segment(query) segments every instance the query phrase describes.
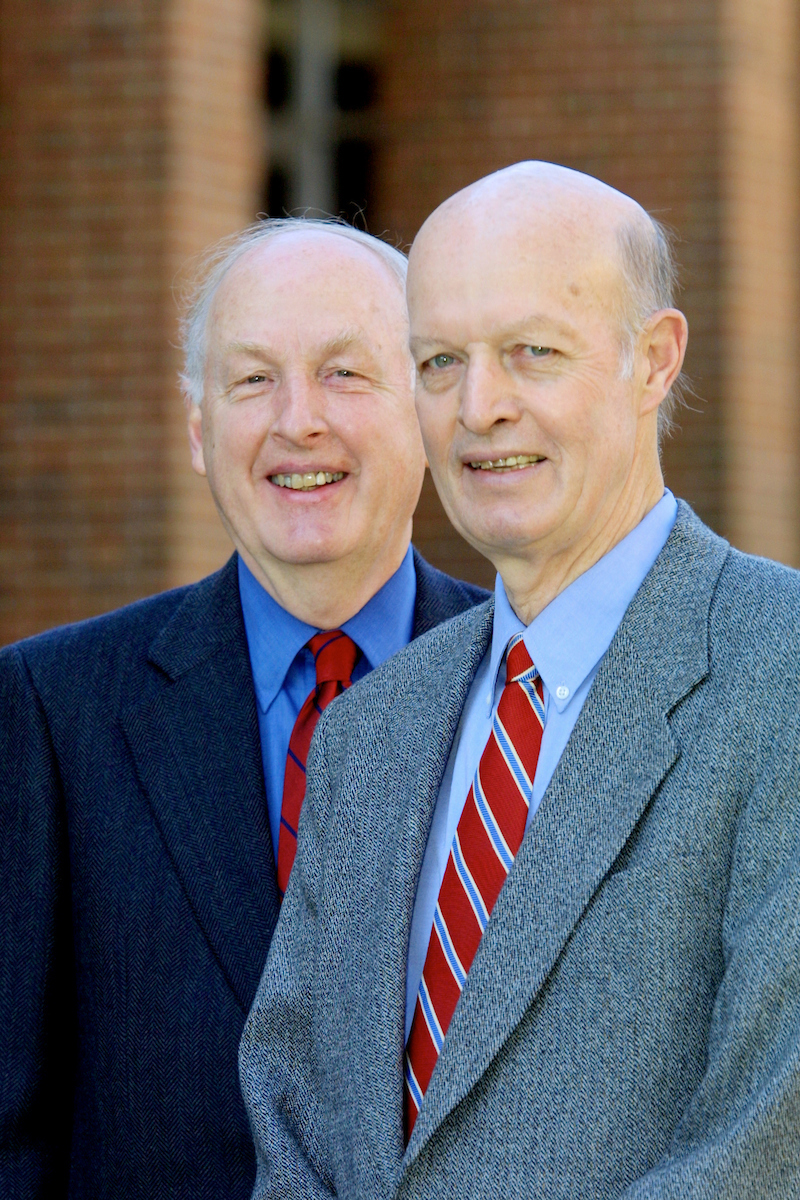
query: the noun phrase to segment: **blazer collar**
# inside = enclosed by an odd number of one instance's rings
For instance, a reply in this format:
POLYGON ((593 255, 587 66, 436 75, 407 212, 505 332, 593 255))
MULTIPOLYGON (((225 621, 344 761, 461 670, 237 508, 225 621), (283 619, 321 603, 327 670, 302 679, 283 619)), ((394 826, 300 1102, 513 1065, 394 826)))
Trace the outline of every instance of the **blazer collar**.
POLYGON ((199 923, 244 1011, 248 1008, 255 993, 279 907, 268 822, 253 685, 241 611, 234 556, 220 572, 186 591, 185 599, 149 648, 149 662, 162 673, 162 682, 123 713, 122 722, 141 783, 167 851, 199 923))
POLYGON ((498 899, 464 987, 403 1162, 403 1170, 413 1162, 436 1129, 478 1081, 533 1002, 589 902, 623 848, 655 791, 681 753, 669 727, 668 714, 709 671, 708 618, 713 592, 728 551, 728 544, 708 531, 682 502, 670 538, 631 604, 604 659, 569 742, 498 899), (497 979, 503 980, 499 1005, 497 979))
POLYGON ((413 551, 417 585, 414 625, 412 639, 417 638, 445 622, 458 613, 488 598, 489 594, 481 589, 471 588, 432 567, 414 547, 413 551))

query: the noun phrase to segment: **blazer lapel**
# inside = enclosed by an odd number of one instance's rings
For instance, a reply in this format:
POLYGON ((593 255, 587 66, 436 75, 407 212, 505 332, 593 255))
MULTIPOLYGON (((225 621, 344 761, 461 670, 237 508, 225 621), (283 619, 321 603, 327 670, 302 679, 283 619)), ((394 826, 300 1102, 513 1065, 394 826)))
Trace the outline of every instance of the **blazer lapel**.
POLYGON ((708 532, 683 504, 676 525, 665 548, 632 603, 604 659, 566 749, 501 892, 470 971, 408 1147, 404 1167, 411 1164, 434 1131, 477 1082, 536 997, 587 906, 620 853, 655 792, 680 752, 669 726, 668 713, 708 672, 707 620, 712 591, 727 553, 727 544, 708 532))
MULTIPOLYGON (((410 929, 415 894, 440 785, 470 686, 491 638, 493 602, 475 608, 442 631, 431 633, 425 646, 426 688, 406 691, 407 703, 387 727, 386 742, 380 749, 380 770, 384 771, 387 795, 396 787, 396 764, 392 763, 391 746, 403 742, 407 760, 415 766, 407 781, 408 797, 390 837, 395 851, 386 889, 387 907, 381 920, 381 939, 373 966, 373 984, 380 992, 375 1004, 384 1017, 362 1029, 365 1046, 360 1060, 370 1065, 363 1073, 363 1119, 367 1124, 377 1116, 373 1140, 375 1164, 387 1195, 391 1193, 404 1152, 402 1070, 404 1039, 406 969, 410 929)), ((403 654, 420 653, 414 646, 403 654)))
POLYGON ((235 556, 222 572, 194 588, 150 649, 150 660, 166 677, 147 699, 125 711, 123 725, 141 782, 168 853, 198 921, 244 1012, 248 1009, 256 990, 279 908, 266 807, 255 700, 239 598, 235 556))

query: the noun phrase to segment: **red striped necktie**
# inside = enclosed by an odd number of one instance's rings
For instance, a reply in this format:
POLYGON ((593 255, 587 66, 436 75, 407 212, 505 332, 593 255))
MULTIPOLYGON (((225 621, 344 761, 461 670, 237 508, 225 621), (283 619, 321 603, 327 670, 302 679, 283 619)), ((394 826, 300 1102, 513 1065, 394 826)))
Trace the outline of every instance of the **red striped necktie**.
POLYGON ((306 787, 306 763, 313 733, 320 716, 329 703, 351 685, 351 676, 360 651, 349 636, 338 630, 320 632, 312 637, 306 645, 315 659, 316 685, 305 701, 298 715, 290 738, 285 775, 278 844, 277 879, 280 895, 284 895, 296 854, 298 821, 306 787))
POLYGON ((407 1140, 411 1133, 457 1003, 489 917, 523 839, 544 726, 544 706, 541 680, 522 641, 522 633, 510 639, 506 652, 506 683, 493 719, 492 728, 457 827, 440 891, 405 1057, 405 1112, 407 1140))

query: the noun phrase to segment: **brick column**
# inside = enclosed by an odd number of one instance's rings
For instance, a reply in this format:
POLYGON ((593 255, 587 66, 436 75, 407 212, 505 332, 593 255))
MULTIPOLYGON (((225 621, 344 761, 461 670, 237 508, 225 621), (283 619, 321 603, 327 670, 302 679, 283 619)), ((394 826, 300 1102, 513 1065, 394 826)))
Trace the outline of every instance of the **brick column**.
POLYGON ((253 82, 259 43, 256 0, 120 0, 112 6, 102 0, 1 0, 0 80, 2 84, 0 277, 0 642, 110 608, 159 589, 221 560, 224 543, 200 491, 192 490, 187 454, 177 450, 181 423, 175 377, 173 277, 182 258, 249 219, 254 207, 253 82))
POLYGON ((723 165, 725 294, 724 299, 725 458, 726 530, 736 546, 800 566, 800 405, 798 369, 798 216, 798 53, 797 0, 722 0, 725 59, 725 112, 723 165))
MULTIPOLYGON (((702 399, 680 415, 681 434, 666 446, 665 467, 669 484, 715 526, 723 524, 719 316, 719 63, 717 6, 710 0, 677 0, 669 5, 642 6, 637 0, 560 0, 559 4, 516 0, 445 0, 434 7, 419 0, 397 0, 391 5, 386 77, 383 98, 387 140, 381 161, 382 208, 374 227, 386 226, 410 240, 427 213, 448 194, 486 173, 520 159, 537 157, 586 171, 627 192, 678 232, 686 287, 682 299, 692 330, 688 368, 702 399)), ((492 572, 451 532, 430 487, 420 509, 415 539, 439 564, 486 583, 492 572)))
MULTIPOLYGON (((255 219, 263 172, 263 140, 260 105, 264 4, 257 0, 171 0, 167 23, 167 189, 165 211, 166 245, 165 262, 167 342, 175 343, 176 301, 198 255, 215 241, 255 219)), ((233 549, 217 517, 206 482, 191 472, 184 414, 174 383, 180 364, 179 355, 171 355, 166 384, 169 447, 165 577, 163 586, 174 586, 199 578, 222 563, 233 549)))

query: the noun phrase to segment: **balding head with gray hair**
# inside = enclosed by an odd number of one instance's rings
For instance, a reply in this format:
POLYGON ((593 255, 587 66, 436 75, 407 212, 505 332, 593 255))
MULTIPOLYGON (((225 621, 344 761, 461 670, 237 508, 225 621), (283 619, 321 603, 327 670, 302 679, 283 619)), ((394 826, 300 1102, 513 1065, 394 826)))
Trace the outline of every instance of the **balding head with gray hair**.
POLYGON ((202 259, 186 305, 186 310, 181 326, 181 343, 185 362, 180 378, 187 400, 199 405, 203 397, 207 329, 215 298, 221 284, 233 266, 246 254, 255 248, 275 239, 316 230, 352 241, 369 249, 379 257, 400 289, 404 292, 407 274, 407 258, 402 252, 381 239, 333 218, 322 219, 286 217, 262 219, 216 244, 202 259))
POLYGON ((527 624, 564 588, 632 531, 665 494, 658 441, 669 418, 668 398, 679 377, 689 331, 684 315, 673 306, 674 272, 667 235, 636 201, 597 179, 552 163, 523 162, 496 172, 450 197, 424 223, 410 251, 407 287, 411 346, 417 367, 416 405, 433 479, 448 516, 461 534, 496 565, 516 614, 527 624))
MULTIPOLYGON (((622 338, 620 365, 624 377, 629 378, 633 370, 634 354, 638 339, 650 317, 655 313, 675 306, 677 287, 677 269, 672 248, 672 237, 668 229, 649 214, 643 212, 644 220, 634 220, 619 226, 617 236, 622 292, 621 332, 622 338)), ((681 371, 659 408, 658 427, 660 440, 671 431, 675 412, 689 386, 685 376, 681 371)))
POLYGON ((409 349, 405 292, 406 258, 378 239, 336 221, 284 219, 261 221, 216 247, 205 260, 184 323, 185 370, 183 375, 192 468, 207 479, 223 523, 246 566, 286 611, 319 628, 334 628, 359 610, 392 575, 409 549, 412 519, 424 476, 425 461, 414 407, 413 364, 409 349))

